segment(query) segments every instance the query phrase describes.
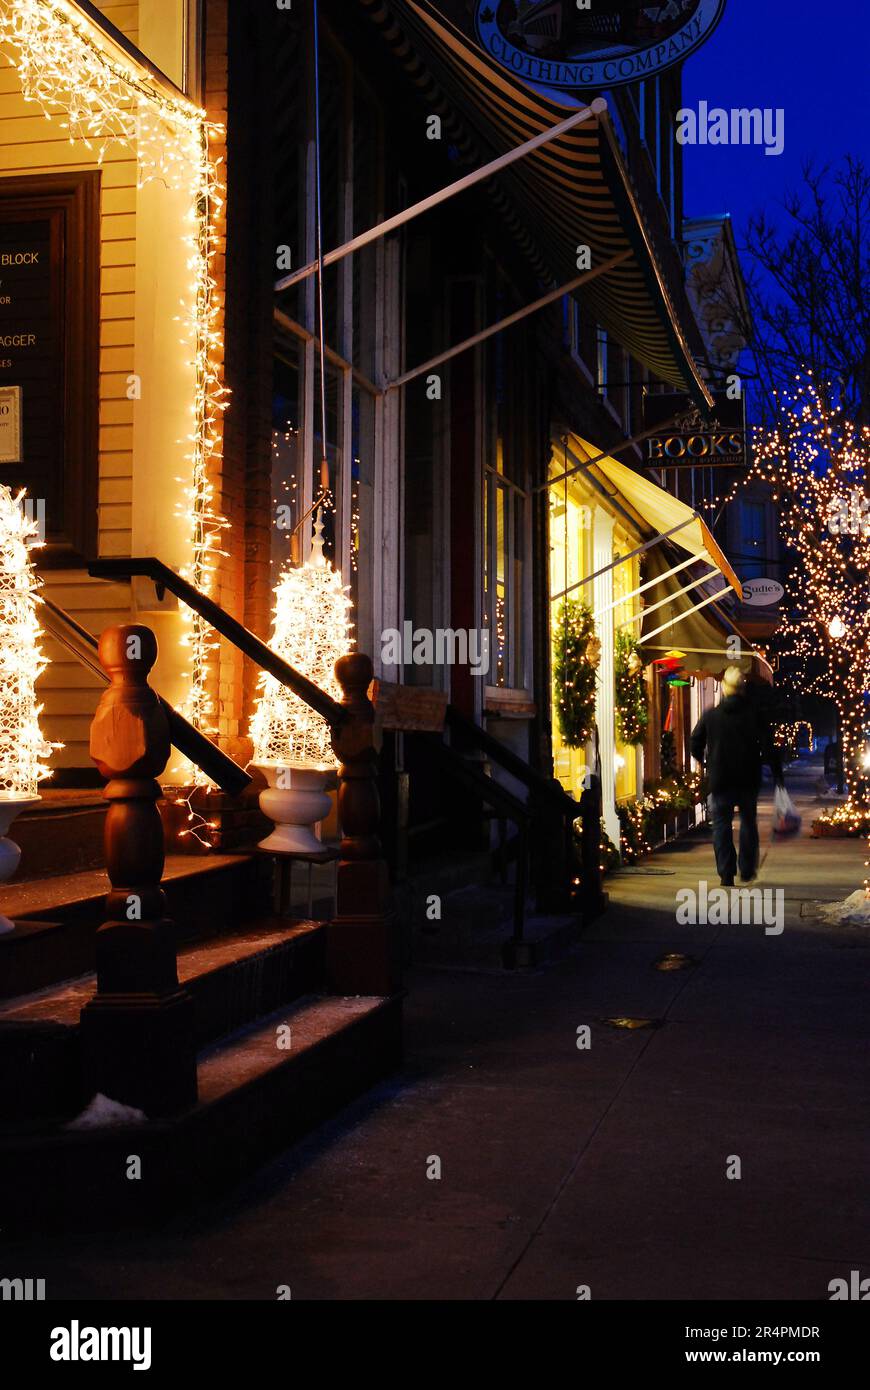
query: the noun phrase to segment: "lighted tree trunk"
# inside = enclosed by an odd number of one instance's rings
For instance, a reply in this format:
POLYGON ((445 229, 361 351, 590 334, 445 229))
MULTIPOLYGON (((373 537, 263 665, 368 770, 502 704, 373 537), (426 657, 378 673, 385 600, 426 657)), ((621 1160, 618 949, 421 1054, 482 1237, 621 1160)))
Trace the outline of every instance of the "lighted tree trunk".
POLYGON ((92 724, 90 753, 101 774, 108 779, 103 795, 109 804, 105 826, 106 867, 112 888, 106 899, 107 919, 96 936, 97 993, 80 1014, 86 1076, 95 1091, 141 1109, 150 1116, 172 1113, 194 1102, 197 1094, 192 998, 178 984, 174 925, 166 915, 161 879, 164 865, 163 829, 156 803, 162 792, 156 777, 165 767, 171 750, 167 715, 146 680, 158 653, 155 635, 145 626, 126 625, 107 629, 100 638, 99 659, 112 681, 100 701, 92 724))

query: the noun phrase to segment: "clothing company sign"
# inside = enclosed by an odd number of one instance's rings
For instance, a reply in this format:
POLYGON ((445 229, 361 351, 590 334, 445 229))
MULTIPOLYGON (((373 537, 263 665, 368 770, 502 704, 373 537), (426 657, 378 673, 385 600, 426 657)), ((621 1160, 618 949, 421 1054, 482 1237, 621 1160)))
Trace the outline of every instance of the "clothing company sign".
POLYGON ((714 408, 709 417, 704 416, 684 394, 644 395, 644 431, 655 431, 644 441, 645 461, 653 467, 743 467, 748 462, 747 455, 744 401, 729 399, 725 393, 714 393, 714 408))
POLYGON ((565 97, 585 91, 618 86, 650 78, 687 58, 709 38, 724 13, 725 0, 676 0, 650 5, 638 0, 477 0, 475 18, 479 42, 496 62, 545 95, 556 96, 565 105, 565 97))

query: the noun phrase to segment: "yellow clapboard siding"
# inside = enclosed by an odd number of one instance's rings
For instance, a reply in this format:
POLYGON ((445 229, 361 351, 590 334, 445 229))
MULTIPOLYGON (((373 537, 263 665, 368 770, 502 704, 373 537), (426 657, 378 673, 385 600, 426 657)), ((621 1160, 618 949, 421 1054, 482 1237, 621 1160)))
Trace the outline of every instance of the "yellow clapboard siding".
POLYGON ((100 300, 100 312, 101 322, 123 319, 133 320, 134 312, 134 293, 118 291, 109 292, 103 285, 100 300))
POLYGON ((50 692, 47 693, 43 710, 42 722, 45 726, 53 719, 63 720, 63 729, 70 727, 68 721, 80 717, 89 720, 93 718, 101 691, 95 687, 92 691, 72 692, 74 691, 54 692, 55 705, 51 708, 50 692))
MULTIPOLYGON (((67 141, 54 141, 25 145, 7 145, 5 138, 0 131, 0 145, 3 149, 4 173, 34 173, 63 172, 69 168, 90 169, 96 167, 96 161, 83 163, 79 149, 67 141)), ((101 168, 103 186, 136 188, 136 163, 125 149, 123 159, 106 157, 101 168)))
POLYGON ((128 584, 94 580, 86 576, 78 578, 81 572, 64 572, 64 579, 57 579, 54 574, 45 575, 44 592, 54 603, 75 615, 93 612, 106 614, 131 611, 131 590, 128 584))
POLYGON ((130 554, 130 534, 128 530, 118 531, 100 529, 99 537, 99 556, 104 557, 113 557, 126 556, 130 554))
POLYGON ((134 214, 136 209, 136 186, 124 184, 118 187, 109 187, 103 180, 101 188, 101 212, 104 217, 110 217, 134 214))
POLYGON ((132 476, 114 477, 104 475, 101 468, 101 474, 99 488, 99 504, 102 509, 111 505, 123 505, 128 507, 132 506, 132 476))
POLYGON ((100 399, 100 425, 103 426, 116 424, 121 425, 133 425, 133 410, 134 402, 126 400, 120 400, 114 399, 110 400, 100 399))
POLYGON ((132 294, 135 286, 135 271, 132 265, 103 267, 101 278, 101 295, 116 293, 132 294))
POLYGON ((114 348, 133 348, 134 332, 134 326, 132 320, 128 318, 113 320, 106 320, 100 324, 100 343, 103 350, 114 348))
MULTIPOLYGON (((131 389, 128 377, 132 373, 126 372, 112 371, 100 372, 100 400, 107 402, 122 399, 127 399, 128 390, 131 389)), ((136 403, 131 398, 131 404, 136 403)))
POLYGON ((102 530, 119 530, 123 528, 129 528, 132 524, 132 511, 131 506, 112 502, 104 502, 101 496, 98 508, 100 528, 102 530))
POLYGON ((104 245, 108 242, 119 241, 126 241, 135 242, 135 211, 126 211, 108 214, 103 208, 101 219, 101 238, 104 245))
POLYGON ((117 347, 103 347, 100 353, 100 374, 108 374, 116 372, 132 372, 133 362, 133 352, 131 344, 117 347))
POLYGON ((107 267, 135 267, 135 242, 127 239, 112 241, 102 241, 102 247, 101 262, 104 273, 107 267))
POLYGON ((113 456, 132 450, 133 438, 132 426, 123 425, 114 425, 106 423, 99 431, 99 444, 100 452, 113 456))

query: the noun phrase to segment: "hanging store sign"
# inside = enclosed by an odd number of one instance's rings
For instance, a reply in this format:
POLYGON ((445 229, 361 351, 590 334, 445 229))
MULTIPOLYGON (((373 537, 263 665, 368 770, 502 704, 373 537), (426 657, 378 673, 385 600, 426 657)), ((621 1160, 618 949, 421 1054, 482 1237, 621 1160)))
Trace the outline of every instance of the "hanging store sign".
POLYGON ((725 393, 714 393, 714 407, 709 416, 702 415, 685 394, 646 394, 643 398, 644 431, 655 430, 644 442, 645 462, 655 468, 690 467, 745 467, 748 462, 745 416, 745 400, 730 400, 725 393))
POLYGON ((574 98, 577 105, 585 104, 585 93, 650 79, 684 60, 710 37, 724 14, 725 0, 670 0, 662 4, 647 4, 640 0, 593 0, 588 4, 578 4, 576 0, 477 0, 475 18, 478 42, 495 61, 544 95, 558 98, 562 105, 574 98))
POLYGON ((778 603, 784 595, 784 588, 782 584, 775 580, 767 578, 756 578, 744 582, 742 589, 742 602, 747 605, 754 606, 766 606, 778 603))
POLYGON ((14 490, 23 488, 45 522, 45 548, 38 552, 40 566, 76 564, 92 553, 95 539, 99 361, 99 175, 87 170, 61 174, 0 178, 0 481, 14 490))

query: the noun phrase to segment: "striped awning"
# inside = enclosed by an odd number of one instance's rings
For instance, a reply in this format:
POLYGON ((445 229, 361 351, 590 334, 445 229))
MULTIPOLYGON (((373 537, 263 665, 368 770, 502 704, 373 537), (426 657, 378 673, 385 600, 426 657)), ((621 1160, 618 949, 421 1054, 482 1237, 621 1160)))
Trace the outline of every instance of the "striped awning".
MULTIPOLYGON (((644 219, 607 112, 603 110, 500 173, 492 190, 543 277, 558 285, 577 275, 577 246, 590 246, 593 266, 630 249, 630 258, 582 292, 583 307, 638 360, 661 378, 690 393, 701 408, 712 404, 689 342, 698 336, 684 288, 675 275, 667 276, 644 219)), ((439 113, 464 162, 479 164, 557 125, 571 109, 539 94, 494 63, 469 34, 445 14, 442 5, 420 0, 360 0, 434 113, 439 113)))

